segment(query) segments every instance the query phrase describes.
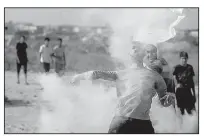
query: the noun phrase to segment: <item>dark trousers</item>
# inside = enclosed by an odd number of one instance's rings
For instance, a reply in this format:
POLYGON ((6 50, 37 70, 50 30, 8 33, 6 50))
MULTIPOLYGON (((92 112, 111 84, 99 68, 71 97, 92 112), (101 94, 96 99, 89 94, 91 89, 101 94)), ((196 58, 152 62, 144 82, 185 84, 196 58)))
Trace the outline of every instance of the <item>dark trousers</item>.
POLYGON ((187 87, 182 87, 184 88, 177 88, 176 92, 176 96, 178 108, 180 108, 181 112, 182 116, 183 115, 185 110, 186 110, 188 114, 191 114, 193 109, 194 111, 195 109, 195 99, 191 92, 191 88, 187 87))
POLYGON ((123 117, 115 116, 112 121, 110 126, 109 131, 108 133, 125 134, 155 134, 154 129, 150 120, 142 120, 136 119, 125 117, 123 117))
POLYGON ((55 62, 55 72, 57 73, 61 73, 59 72, 64 70, 64 64, 59 63, 55 62))
POLYGON ((164 78, 164 80, 167 86, 167 92, 174 93, 175 93, 175 87, 173 79, 169 78, 164 78))
POLYGON ((42 64, 45 72, 49 72, 50 70, 50 63, 43 62, 42 64))
POLYGON ((27 74, 27 63, 26 62, 24 63, 17 63, 17 72, 19 75, 21 68, 22 65, 24 69, 24 73, 27 74))

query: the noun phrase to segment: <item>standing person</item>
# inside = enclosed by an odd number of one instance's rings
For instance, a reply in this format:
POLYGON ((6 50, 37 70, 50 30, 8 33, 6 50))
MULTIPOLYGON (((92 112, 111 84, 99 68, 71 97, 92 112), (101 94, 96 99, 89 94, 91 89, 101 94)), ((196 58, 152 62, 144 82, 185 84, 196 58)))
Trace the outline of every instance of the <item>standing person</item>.
POLYGON ((25 36, 21 36, 20 40, 17 44, 16 47, 16 51, 17 57, 16 55, 17 69, 17 83, 20 84, 20 80, 19 78, 21 67, 22 66, 24 67, 25 83, 27 85, 28 85, 27 78, 27 63, 28 61, 27 54, 26 50, 28 46, 27 45, 25 41, 25 36))
MULTIPOLYGON (((9 102, 9 100, 7 96, 4 96, 4 102, 9 102)), ((5 32, 8 28, 9 27, 5 27, 5 32)), ((5 40, 5 39, 4 38, 4 40, 5 40)), ((5 44, 5 41, 4 42, 5 44)))
POLYGON ((52 61, 52 56, 51 58, 52 54, 52 49, 49 45, 49 42, 50 40, 47 36, 44 40, 44 44, 40 46, 40 51, 39 49, 40 57, 40 62, 42 63, 45 73, 48 73, 50 70, 50 65, 52 61))
POLYGON ((59 76, 61 72, 63 72, 64 69, 65 71, 66 61, 65 52, 63 47, 62 46, 62 39, 60 38, 58 38, 58 45, 55 46, 53 50, 53 55, 55 59, 54 64, 55 62, 55 71, 59 76))
POLYGON ((167 85, 167 92, 175 93, 174 87, 173 80, 172 76, 170 76, 170 72, 168 64, 164 58, 159 58, 157 54, 158 54, 157 47, 155 45, 149 44, 145 46, 145 54, 146 52, 144 59, 143 58, 143 63, 144 67, 148 68, 149 69, 154 69, 155 62, 156 63, 160 63, 162 64, 158 72, 160 73, 158 74, 161 74, 164 79, 164 80, 167 85))
POLYGON ((92 80, 101 79, 115 81, 117 90, 122 92, 121 96, 119 97, 119 101, 115 115, 110 125, 109 133, 132 134, 151 134, 155 133, 154 129, 150 120, 149 112, 151 107, 152 99, 155 95, 157 93, 159 97, 161 104, 166 107, 174 103, 174 96, 167 93, 166 90, 166 85, 162 77, 156 72, 152 70, 149 70, 143 67, 143 60, 144 54, 141 46, 133 46, 131 54, 132 60, 135 67, 128 69, 120 71, 91 71, 87 72, 77 75, 72 79, 71 83, 76 83, 84 79, 88 79, 92 80))
POLYGON ((180 53, 180 64, 175 66, 173 73, 175 85, 176 85, 176 93, 177 105, 180 109, 183 116, 184 112, 185 109, 190 115, 193 112, 191 111, 195 109, 196 96, 195 93, 195 86, 193 78, 195 76, 193 66, 189 64, 187 64, 188 58, 188 53, 183 51, 181 52, 180 53), (192 93, 193 91, 193 95, 192 93))

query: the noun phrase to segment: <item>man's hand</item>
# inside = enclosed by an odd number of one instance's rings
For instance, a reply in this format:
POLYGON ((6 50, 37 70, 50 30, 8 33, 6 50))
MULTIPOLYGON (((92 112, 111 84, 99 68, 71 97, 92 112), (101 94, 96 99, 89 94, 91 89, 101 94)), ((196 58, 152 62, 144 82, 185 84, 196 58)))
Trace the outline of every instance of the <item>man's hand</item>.
POLYGON ((72 85, 76 85, 80 83, 81 77, 80 73, 79 75, 75 75, 74 78, 73 76, 70 82, 72 85))
POLYGON ((170 107, 168 106, 173 105, 174 107, 175 103, 175 95, 172 93, 167 93, 165 96, 160 99, 160 101, 163 101, 163 106, 166 107, 170 107))

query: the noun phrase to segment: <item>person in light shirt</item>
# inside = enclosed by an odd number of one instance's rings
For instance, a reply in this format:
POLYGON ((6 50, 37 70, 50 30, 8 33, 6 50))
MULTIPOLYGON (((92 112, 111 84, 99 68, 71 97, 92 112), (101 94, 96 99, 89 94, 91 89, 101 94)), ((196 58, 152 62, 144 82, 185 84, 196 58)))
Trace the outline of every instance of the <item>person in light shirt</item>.
POLYGON ((145 46, 145 57, 143 59, 143 64, 145 68, 146 66, 146 68, 151 70, 155 70, 155 67, 154 67, 156 64, 156 68, 160 68, 156 70, 163 77, 165 82, 167 85, 167 92, 175 93, 174 84, 172 76, 170 72, 170 70, 169 66, 167 62, 164 58, 160 57, 158 57, 157 47, 156 46, 152 44, 149 44, 145 46))
POLYGON ((51 46, 50 48, 49 43, 50 39, 46 37, 44 41, 44 44, 40 46, 40 51, 39 49, 40 57, 40 61, 43 66, 45 73, 48 73, 50 71, 50 67, 52 60, 52 56, 53 52, 51 46))
POLYGON ((119 100, 115 114, 115 115, 110 125, 108 133, 131 134, 151 134, 155 133, 154 129, 150 120, 149 114, 153 97, 157 94, 160 100, 161 104, 165 107, 167 107, 173 104, 174 106, 175 99, 174 95, 167 93, 167 88, 164 80, 158 72, 145 68, 143 65, 144 52, 143 45, 137 45, 133 44, 130 55, 132 59, 133 65, 131 68, 119 71, 98 71, 96 70, 83 73, 77 75, 72 78, 71 83, 75 84, 82 80, 89 79, 87 80, 105 79, 103 80, 115 81, 117 90, 123 93, 118 98, 119 100))
POLYGON ((58 75, 64 71, 62 70, 65 70, 66 63, 65 54, 64 48, 62 46, 62 39, 60 38, 58 38, 58 45, 55 46, 53 50, 53 56, 55 59, 55 71, 58 75))

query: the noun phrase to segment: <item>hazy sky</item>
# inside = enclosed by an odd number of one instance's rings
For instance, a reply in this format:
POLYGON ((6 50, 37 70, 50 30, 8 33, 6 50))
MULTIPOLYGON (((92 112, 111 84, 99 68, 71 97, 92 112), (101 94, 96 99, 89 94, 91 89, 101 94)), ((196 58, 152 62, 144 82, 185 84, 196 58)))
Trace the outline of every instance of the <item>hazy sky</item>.
MULTIPOLYGON (((56 9, 50 8, 8 8, 6 9, 5 10, 5 20, 6 22, 12 20, 10 21, 21 22, 28 22, 33 23, 37 25, 45 25, 49 24, 54 25, 65 24, 86 25, 103 25, 107 23, 104 19, 101 18, 105 17, 110 15, 109 14, 117 15, 120 16, 121 11, 129 10, 130 9, 118 8, 111 8, 113 9, 101 8, 96 9, 94 8, 65 8, 54 8, 56 9)), ((186 18, 181 22, 180 27, 187 27, 198 28, 198 10, 196 9, 189 9, 191 10, 186 10, 186 18)), ((144 9, 140 8, 135 10, 137 15, 138 19, 144 16, 143 15, 144 10, 150 10, 148 9, 144 9)))

